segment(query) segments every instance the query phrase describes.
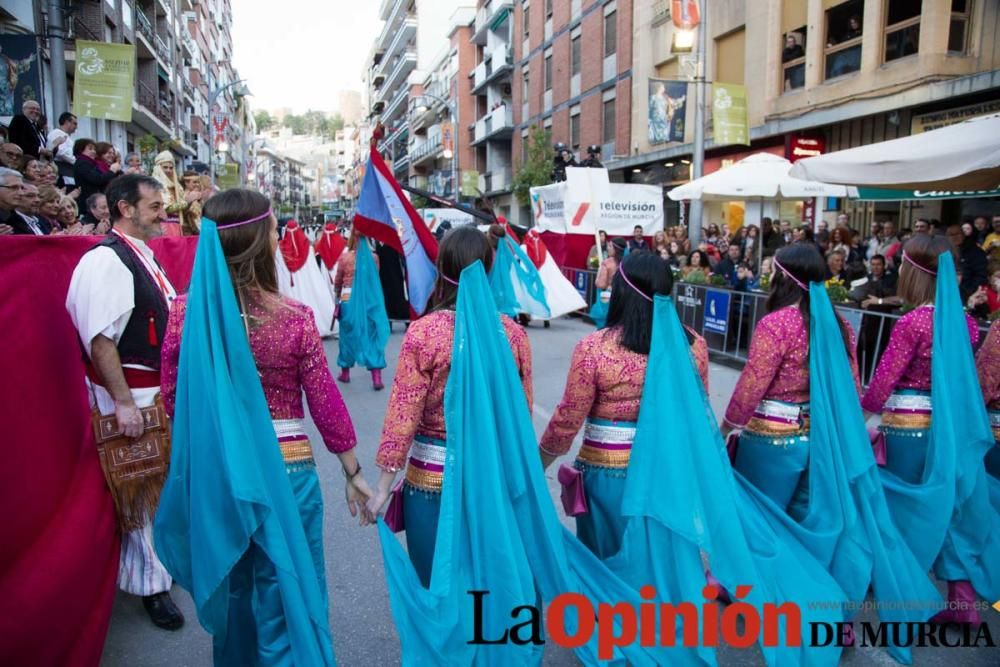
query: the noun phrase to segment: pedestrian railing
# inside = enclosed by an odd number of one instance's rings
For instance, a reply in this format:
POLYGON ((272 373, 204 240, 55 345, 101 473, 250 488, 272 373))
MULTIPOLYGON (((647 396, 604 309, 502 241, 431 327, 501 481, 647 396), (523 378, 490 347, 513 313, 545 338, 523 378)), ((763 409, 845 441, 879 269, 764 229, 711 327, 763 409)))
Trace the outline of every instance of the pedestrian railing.
MULTIPOLYGON (((741 364, 746 362, 752 337, 757 324, 766 313, 765 304, 768 294, 760 291, 743 292, 710 285, 675 282, 672 296, 681 322, 704 338, 713 357, 727 359, 741 364)), ((893 327, 902 314, 879 312, 839 304, 835 308, 842 318, 850 324, 857 337, 857 355, 862 385, 868 385, 887 346, 893 327)), ((590 305, 596 299, 596 271, 563 268, 563 272, 590 305)), ((978 324, 980 331, 979 344, 986 338, 989 326, 981 320, 978 324)))

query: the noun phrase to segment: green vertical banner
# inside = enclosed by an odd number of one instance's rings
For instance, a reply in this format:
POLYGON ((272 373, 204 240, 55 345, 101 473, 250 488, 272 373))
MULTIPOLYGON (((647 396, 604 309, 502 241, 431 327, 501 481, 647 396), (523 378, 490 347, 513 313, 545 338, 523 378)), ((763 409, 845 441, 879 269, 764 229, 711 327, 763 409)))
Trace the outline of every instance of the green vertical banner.
POLYGON ((738 144, 750 145, 749 134, 747 98, 745 85, 714 83, 712 104, 713 112, 713 122, 714 144, 719 145, 738 144))
POLYGON ((240 165, 237 163, 228 162, 216 166, 215 177, 215 181, 218 188, 222 190, 241 187, 240 172, 240 165))
POLYGON ((479 194, 479 174, 478 170, 463 170, 461 174, 461 195, 467 197, 477 197, 479 194))
POLYGON ((77 61, 74 80, 74 113, 79 116, 130 122, 132 117, 132 105, 135 88, 136 51, 133 45, 87 41, 77 39, 76 44, 77 61))

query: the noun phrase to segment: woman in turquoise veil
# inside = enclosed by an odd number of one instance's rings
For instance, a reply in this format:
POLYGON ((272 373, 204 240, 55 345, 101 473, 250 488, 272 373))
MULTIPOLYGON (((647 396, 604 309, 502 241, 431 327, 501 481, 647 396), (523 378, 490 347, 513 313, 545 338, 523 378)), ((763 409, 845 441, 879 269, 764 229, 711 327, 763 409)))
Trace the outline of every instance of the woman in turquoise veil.
POLYGON ((599 330, 605 327, 608 314, 611 292, 612 281, 620 263, 628 252, 627 242, 622 238, 615 238, 608 242, 606 248, 607 256, 601 264, 595 278, 595 300, 587 314, 599 330))
POLYGON ((988 452, 985 458, 986 468, 992 479, 989 480, 991 501, 996 512, 1000 513, 1000 320, 996 320, 992 325, 986 338, 976 356, 976 366, 978 370, 980 384, 988 411, 995 444, 988 452))
POLYGON ((979 335, 975 322, 964 313, 959 295, 953 251, 947 237, 916 235, 903 248, 898 294, 915 308, 899 319, 861 404, 868 412, 881 412, 880 438, 884 443, 885 465, 880 469, 892 516, 921 565, 948 583, 949 607, 935 617, 935 621, 979 623, 980 619, 974 605, 978 594, 991 602, 1000 597, 1000 514, 990 503, 991 479, 983 459, 993 448, 994 438, 977 376, 972 347, 979 335))
POLYGON ((489 227, 488 239, 494 250, 494 255, 488 272, 490 285, 498 311, 508 317, 515 318, 522 314, 547 319, 552 315, 547 302, 545 288, 537 268, 505 227, 500 224, 494 224, 489 227))
POLYGON ((351 419, 329 370, 311 309, 278 294, 275 270, 276 222, 265 197, 251 190, 235 189, 218 194, 206 202, 190 291, 173 304, 162 350, 162 390, 165 406, 173 418, 172 463, 154 524, 155 546, 163 563, 179 583, 191 592, 201 625, 212 635, 215 665, 331 665, 335 662, 328 620, 323 537, 323 502, 311 443, 305 432, 303 394, 326 447, 338 456, 345 472, 348 506, 355 515, 371 495, 354 452, 356 439, 351 419))
POLYGON ((384 350, 391 332, 378 271, 378 259, 372 252, 366 239, 353 230, 347 251, 338 262, 334 285, 340 323, 339 345, 337 364, 341 371, 337 381, 350 382, 350 368, 357 364, 365 367, 371 373, 373 388, 377 391, 384 388, 381 372, 386 366, 384 350))
MULTIPOLYGON (((911 552, 891 519, 858 401, 859 386, 853 332, 835 313, 823 286, 827 266, 814 245, 796 243, 777 252, 766 315, 757 325, 745 366, 726 412, 727 427, 740 429, 733 468, 755 488, 761 502, 774 509, 789 531, 822 563, 841 586, 854 608, 859 608, 871 587, 883 621, 922 622, 931 617, 938 595, 916 556, 911 552), (922 605, 910 604, 910 600, 927 601, 922 605)), ((889 650, 894 659, 908 664, 911 659, 908 647, 892 645, 889 650)), ((848 633, 844 641, 852 642, 854 633, 848 633)))

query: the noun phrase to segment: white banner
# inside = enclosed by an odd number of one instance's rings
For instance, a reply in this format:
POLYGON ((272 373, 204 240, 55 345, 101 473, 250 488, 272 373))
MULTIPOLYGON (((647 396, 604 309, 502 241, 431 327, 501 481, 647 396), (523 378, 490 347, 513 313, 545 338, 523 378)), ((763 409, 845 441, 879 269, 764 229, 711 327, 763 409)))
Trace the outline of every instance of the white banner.
POLYGON ((419 210, 423 220, 428 228, 432 233, 437 233, 438 228, 449 229, 475 222, 475 218, 471 215, 467 213, 456 209, 448 208, 425 208, 419 210))
POLYGON ((645 236, 651 236, 657 231, 663 229, 663 190, 658 186, 614 183, 609 184, 607 197, 593 202, 587 201, 585 193, 576 191, 567 181, 530 189, 534 223, 539 230, 565 234, 580 234, 593 235, 596 227, 611 236, 631 236, 636 225, 641 225, 645 236))

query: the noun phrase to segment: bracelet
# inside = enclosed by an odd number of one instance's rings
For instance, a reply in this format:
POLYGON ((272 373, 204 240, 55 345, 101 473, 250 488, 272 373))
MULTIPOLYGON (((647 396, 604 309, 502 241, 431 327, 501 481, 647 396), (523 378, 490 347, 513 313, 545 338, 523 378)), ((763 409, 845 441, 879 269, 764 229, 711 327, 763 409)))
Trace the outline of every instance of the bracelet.
POLYGON ((355 472, 349 475, 346 470, 347 469, 342 467, 342 472, 345 478, 350 482, 360 474, 362 469, 360 462, 358 462, 357 468, 355 472))

